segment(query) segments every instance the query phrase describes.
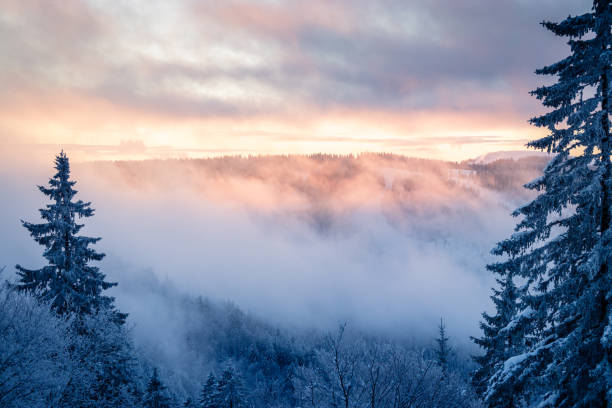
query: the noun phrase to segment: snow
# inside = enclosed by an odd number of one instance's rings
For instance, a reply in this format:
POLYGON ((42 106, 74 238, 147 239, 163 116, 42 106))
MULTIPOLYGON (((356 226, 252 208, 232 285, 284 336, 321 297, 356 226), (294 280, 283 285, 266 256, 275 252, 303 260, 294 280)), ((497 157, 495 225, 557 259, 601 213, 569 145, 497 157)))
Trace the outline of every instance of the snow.
POLYGON ((529 357, 530 353, 524 353, 512 357, 506 360, 504 363, 503 376, 507 375, 515 366, 521 363, 526 359, 529 357))
POLYGON ((528 306, 523 310, 518 313, 517 314, 513 320, 505 327, 500 331, 512 331, 522 319, 528 319, 533 316, 534 316, 535 312, 532 308, 528 306))
POLYGON ((536 408, 543 408, 548 406, 552 406, 553 404, 557 399, 559 395, 557 392, 555 392, 550 395, 541 402, 537 406, 536 408))

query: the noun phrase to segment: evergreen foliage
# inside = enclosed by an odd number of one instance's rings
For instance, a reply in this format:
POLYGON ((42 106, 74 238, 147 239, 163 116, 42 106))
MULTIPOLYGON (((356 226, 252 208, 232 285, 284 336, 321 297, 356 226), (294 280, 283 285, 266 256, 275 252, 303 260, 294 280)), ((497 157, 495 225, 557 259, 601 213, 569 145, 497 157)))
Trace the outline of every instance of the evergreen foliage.
POLYGON ((163 384, 159 378, 157 369, 155 368, 153 372, 152 376, 149 382, 143 399, 143 408, 172 408, 172 402, 167 390, 167 387, 163 384))
POLYGON ((213 396, 213 406, 220 408, 242 408, 247 406, 241 378, 235 370, 229 365, 223 372, 220 379, 217 382, 216 387, 216 391, 213 396))
MULTIPOLYGON (((482 314, 483 320, 479 325, 484 335, 480 338, 471 337, 474 342, 484 350, 484 354, 472 357, 479 366, 472 375, 472 383, 477 394, 484 397, 487 391, 487 381, 492 376, 496 369, 510 357, 520 352, 525 346, 525 336, 530 318, 531 308, 521 310, 518 302, 522 291, 515 285, 513 274, 509 273, 502 279, 496 279, 500 289, 494 289, 491 298, 496 308, 496 315, 490 315, 485 312, 482 314)), ((488 397, 489 405, 497 407, 514 407, 514 396, 510 382, 504 388, 496 389, 495 394, 488 397)))
MULTIPOLYGON (((503 279, 510 273, 527 282, 526 290, 520 294, 520 307, 512 321, 524 319, 522 337, 525 343, 482 379, 488 385, 485 398, 489 406, 496 406, 494 399, 503 394, 516 396, 516 405, 547 407, 608 407, 612 398, 612 328, 611 313, 612 283, 610 265, 612 250, 611 210, 610 111, 610 66, 612 55, 612 8, 610 0, 594 0, 591 12, 567 18, 560 23, 544 22, 544 26, 558 36, 568 37, 571 54, 563 60, 538 70, 537 74, 556 76, 556 84, 541 87, 532 92, 551 111, 530 120, 535 126, 547 128, 549 135, 529 143, 530 147, 547 151, 554 155, 541 177, 525 186, 540 193, 533 201, 515 211, 513 215, 522 217, 513 235, 496 246, 492 253, 506 258, 487 267, 503 279)), ((484 329, 486 342, 495 340, 484 329)), ((505 354, 501 341, 499 355, 505 354)))
POLYGON ((451 351, 448 344, 449 339, 446 334, 446 329, 442 318, 440 318, 440 323, 438 327, 439 334, 437 340, 436 338, 437 347, 435 351, 436 357, 437 362, 443 371, 444 373, 447 370, 451 351))
POLYGON ((212 372, 208 376, 207 382, 203 385, 200 395, 200 408, 215 408, 214 398, 216 390, 216 381, 214 376, 212 372))
MULTIPOLYGON (((55 159, 56 174, 49 180, 49 187, 39 186, 39 190, 52 201, 39 211, 43 222, 38 224, 22 221, 23 226, 27 229, 36 242, 45 248, 43 255, 48 264, 39 269, 27 269, 20 265, 16 266, 20 280, 17 287, 22 290, 28 290, 38 295, 41 299, 50 301, 52 309, 60 315, 73 314, 81 316, 114 309, 113 298, 102 294, 102 291, 114 287, 116 283, 106 282, 104 274, 100 272, 98 267, 91 266, 89 262, 102 260, 104 255, 89 247, 101 239, 77 235, 85 224, 78 224, 77 219, 91 217, 94 212, 89 203, 73 199, 78 192, 73 188, 76 182, 71 180, 69 160, 63 150, 55 159)), ((123 323, 127 315, 115 311, 115 320, 119 323, 123 323)))

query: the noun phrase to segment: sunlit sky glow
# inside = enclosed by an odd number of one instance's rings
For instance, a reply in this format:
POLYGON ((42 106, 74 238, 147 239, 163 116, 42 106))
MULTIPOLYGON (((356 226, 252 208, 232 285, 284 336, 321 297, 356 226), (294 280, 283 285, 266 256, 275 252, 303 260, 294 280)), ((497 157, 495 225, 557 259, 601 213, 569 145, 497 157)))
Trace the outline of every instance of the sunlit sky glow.
POLYGON ((533 70, 565 55, 568 47, 537 24, 544 19, 555 20, 590 9, 588 0, 462 0, 320 0, 300 1, 248 0, 108 1, 84 0, 0 0, 0 146, 3 150, 45 154, 63 148, 80 159, 130 159, 207 156, 224 154, 355 153, 366 151, 382 151, 415 156, 459 160, 493 151, 522 149, 525 141, 543 134, 527 124, 528 118, 543 110, 528 92, 546 79, 535 77, 533 70))

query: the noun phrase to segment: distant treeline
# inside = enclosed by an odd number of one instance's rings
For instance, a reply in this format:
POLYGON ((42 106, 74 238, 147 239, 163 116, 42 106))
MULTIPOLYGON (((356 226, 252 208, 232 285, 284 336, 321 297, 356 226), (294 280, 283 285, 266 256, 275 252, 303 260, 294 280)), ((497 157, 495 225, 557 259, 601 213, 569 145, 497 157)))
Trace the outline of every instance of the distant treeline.
POLYGON ((102 170, 101 174, 114 175, 132 187, 143 188, 154 186, 179 184, 195 186, 206 186, 206 181, 233 177, 245 180, 256 180, 265 184, 300 192, 315 199, 333 195, 347 186, 366 186, 370 188, 410 188, 425 179, 432 180, 449 188, 457 187, 457 179, 466 180, 477 186, 492 190, 513 193, 524 193, 523 185, 540 175, 549 159, 545 156, 533 156, 516 159, 501 159, 485 164, 479 164, 473 161, 453 162, 416 158, 386 153, 365 153, 357 155, 333 155, 323 154, 301 155, 226 156, 211 158, 100 162, 90 164, 94 170, 102 170), (388 175, 396 181, 395 186, 389 186, 388 175))

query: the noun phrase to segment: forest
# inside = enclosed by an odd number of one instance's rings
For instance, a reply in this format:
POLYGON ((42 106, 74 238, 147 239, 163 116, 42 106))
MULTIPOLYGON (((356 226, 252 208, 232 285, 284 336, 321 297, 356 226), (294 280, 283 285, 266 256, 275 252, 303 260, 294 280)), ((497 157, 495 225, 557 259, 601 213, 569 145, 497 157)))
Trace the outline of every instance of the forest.
MULTIPOLYGON (((139 292, 127 292, 132 297, 173 308, 180 323, 170 352, 157 334, 138 334, 139 324, 117 308, 113 297, 102 294, 115 285, 89 263, 105 256, 90 248, 98 239, 76 235, 83 225, 76 220, 93 216, 93 207, 77 198, 70 172, 69 158, 62 153, 55 160, 56 173, 47 186, 38 188, 54 202, 41 210, 42 224, 23 223, 33 237, 46 248, 44 258, 52 265, 67 261, 65 238, 71 239, 72 254, 69 261, 79 266, 88 278, 76 274, 59 278, 49 266, 35 271, 18 265, 19 282, 7 281, 2 287, 2 311, 0 330, 5 340, 2 346, 2 403, 6 406, 62 406, 225 407, 344 406, 397 407, 480 406, 469 377, 475 366, 467 347, 450 339, 444 319, 430 321, 435 337, 401 335, 354 326, 350 321, 338 321, 334 328, 324 329, 301 324, 290 326, 269 322, 253 313, 245 313, 233 302, 207 299, 206 293, 191 296, 150 276, 137 280, 139 292), (63 240, 52 239, 56 228, 63 240)), ((209 185, 228 184, 227 178, 261 179, 281 190, 291 188, 318 204, 313 217, 320 216, 325 201, 337 196, 347 182, 352 189, 356 179, 368 179, 381 191, 390 191, 396 207, 421 188, 414 184, 418 177, 435 177, 452 191, 458 188, 471 192, 478 188, 496 189, 510 195, 521 181, 542 170, 545 159, 504 160, 482 165, 415 160, 393 155, 370 155, 343 157, 322 155, 310 157, 262 157, 153 162, 99 162, 81 168, 108 177, 114 185, 119 177, 134 189, 152 183, 165 190, 178 182, 201 185, 205 193, 225 197, 209 185), (395 188, 385 178, 391 168, 395 173, 395 188), (283 178, 270 181, 269 174, 280 174, 283 178)), ((346 208, 327 206, 328 219, 336 219, 346 208)), ((321 222, 305 221, 320 235, 321 222)), ((371 187, 359 182, 371 194, 371 187)))

